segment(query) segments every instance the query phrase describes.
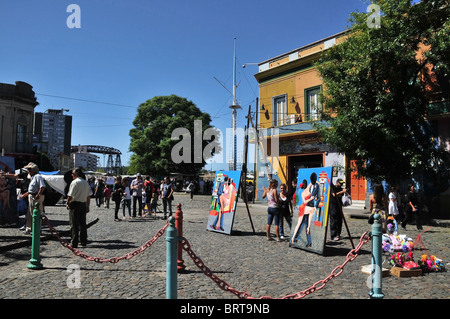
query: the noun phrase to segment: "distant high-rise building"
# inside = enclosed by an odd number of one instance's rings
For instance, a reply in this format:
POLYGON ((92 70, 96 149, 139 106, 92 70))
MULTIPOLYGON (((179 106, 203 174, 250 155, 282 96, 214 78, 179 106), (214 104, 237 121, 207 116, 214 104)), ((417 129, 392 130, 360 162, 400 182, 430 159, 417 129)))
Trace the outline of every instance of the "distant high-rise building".
POLYGON ((35 113, 34 138, 34 144, 40 152, 47 153, 50 161, 55 170, 65 170, 65 169, 60 162, 61 154, 68 156, 70 156, 71 148, 72 120, 72 116, 68 115, 64 115, 64 111, 70 111, 63 109, 49 109, 44 113, 35 113))
POLYGON ((87 149, 82 149, 82 147, 80 147, 77 152, 72 153, 72 158, 74 165, 74 167, 82 167, 88 170, 89 171, 96 171, 97 169, 97 165, 99 157, 97 155, 87 152, 87 149))

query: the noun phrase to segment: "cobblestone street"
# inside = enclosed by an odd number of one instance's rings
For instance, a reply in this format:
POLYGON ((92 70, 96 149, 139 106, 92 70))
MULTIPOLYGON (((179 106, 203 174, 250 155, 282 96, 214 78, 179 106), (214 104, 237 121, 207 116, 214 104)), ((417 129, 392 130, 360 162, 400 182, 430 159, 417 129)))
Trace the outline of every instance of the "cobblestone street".
MULTIPOLYGON (((232 236, 206 231, 210 196, 195 196, 192 202, 187 195, 178 193, 174 202, 181 203, 184 215, 183 234, 190 244, 192 249, 217 276, 235 289, 247 292, 251 297, 258 298, 265 296, 279 298, 302 291, 330 275, 332 270, 345 262, 346 256, 352 248, 344 226, 342 241, 337 242, 327 241, 325 255, 320 255, 289 247, 288 241, 280 242, 266 240, 265 229, 267 210, 265 203, 249 204, 254 233, 244 203, 240 202, 235 217, 232 236)), ((1 249, 0 260, 0 298, 5 299, 166 299, 166 245, 165 234, 150 247, 132 258, 115 263, 99 263, 87 260, 75 255, 49 234, 48 228, 44 227, 42 233, 41 256, 43 270, 31 270, 27 268, 31 252, 31 245, 25 243, 31 238, 25 235, 17 228, 0 228, 1 249), (71 273, 67 267, 80 267, 80 288, 70 288, 71 273)), ((86 248, 78 248, 86 255, 105 259, 123 256, 134 251, 151 239, 165 224, 161 214, 156 218, 139 218, 114 222, 114 209, 99 208, 92 206, 87 222, 95 221, 88 229, 89 242, 86 248)), ((367 284, 368 276, 360 268, 371 263, 371 240, 362 249, 356 259, 346 265, 342 274, 328 282, 323 288, 305 297, 304 299, 367 299, 370 289, 367 284)), ((384 299, 449 299, 450 278, 448 272, 428 273, 418 277, 401 278, 391 275, 382 279, 384 299)), ((191 258, 183 251, 183 258, 186 269, 184 273, 178 275, 178 299, 236 299, 235 295, 221 289, 198 269, 191 258)), ((430 253, 442 259, 447 267, 450 256, 450 228, 438 226, 424 226, 423 241, 430 253)), ((52 226, 68 240, 66 232, 69 228, 67 210, 61 206, 46 207, 46 214, 52 226)), ((356 247, 362 234, 372 229, 365 218, 352 218, 347 215, 347 222, 356 247)), ((414 239, 420 233, 410 225, 405 234, 414 239)))

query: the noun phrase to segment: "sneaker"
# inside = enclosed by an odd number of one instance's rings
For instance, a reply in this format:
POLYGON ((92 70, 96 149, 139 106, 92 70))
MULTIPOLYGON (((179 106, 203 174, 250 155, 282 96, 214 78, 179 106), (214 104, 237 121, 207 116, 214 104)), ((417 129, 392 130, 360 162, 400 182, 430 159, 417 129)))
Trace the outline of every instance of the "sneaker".
POLYGON ((340 240, 340 236, 337 236, 332 239, 335 241, 339 241, 340 240))
POLYGON ((23 234, 28 235, 32 235, 32 232, 29 230, 27 229, 23 231, 23 234))
POLYGON ((25 225, 21 227, 18 229, 22 231, 26 230, 26 225, 25 225))
POLYGON ((276 240, 277 242, 281 242, 282 241, 279 236, 278 238, 277 236, 276 240))
POLYGON ((281 234, 280 239, 284 240, 285 238, 283 234, 282 236, 281 234))

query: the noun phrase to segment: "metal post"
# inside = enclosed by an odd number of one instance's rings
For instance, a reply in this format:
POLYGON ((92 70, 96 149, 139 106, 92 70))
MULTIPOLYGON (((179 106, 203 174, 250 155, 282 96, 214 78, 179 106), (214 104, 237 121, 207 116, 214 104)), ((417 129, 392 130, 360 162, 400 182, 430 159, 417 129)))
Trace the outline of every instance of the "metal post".
POLYGON ((381 299, 385 296, 382 291, 382 227, 380 218, 381 218, 380 214, 374 214, 374 222, 372 226, 372 288, 369 293, 370 299, 381 299))
POLYGON ((175 218, 170 216, 169 221, 169 225, 166 231, 166 268, 166 299, 177 299, 177 240, 178 242, 177 234, 177 230, 175 227, 175 218))
MULTIPOLYGON (((175 226, 177 230, 178 236, 178 238, 184 237, 183 236, 183 213, 181 209, 181 205, 180 202, 177 206, 177 210, 175 216, 175 226)), ((182 273, 185 269, 184 260, 183 262, 182 255, 182 245, 180 241, 178 239, 177 247, 177 269, 178 273, 182 273)))
POLYGON ((35 207, 33 211, 32 220, 32 252, 30 262, 27 266, 27 268, 35 270, 44 268, 40 261, 40 244, 41 222, 41 213, 39 209, 39 203, 35 203, 35 207))

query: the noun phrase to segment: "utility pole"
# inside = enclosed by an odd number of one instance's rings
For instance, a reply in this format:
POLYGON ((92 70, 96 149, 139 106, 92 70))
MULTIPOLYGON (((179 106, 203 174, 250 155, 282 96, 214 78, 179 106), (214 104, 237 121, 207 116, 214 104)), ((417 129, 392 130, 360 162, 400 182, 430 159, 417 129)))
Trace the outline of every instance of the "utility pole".
POLYGON ((228 107, 232 109, 232 131, 233 137, 232 141, 233 145, 232 146, 232 165, 230 165, 230 169, 232 170, 236 170, 237 156, 237 138, 236 134, 237 116, 237 109, 241 109, 237 102, 236 94, 236 90, 238 85, 236 83, 236 38, 234 38, 234 46, 233 69, 233 104, 228 107))

